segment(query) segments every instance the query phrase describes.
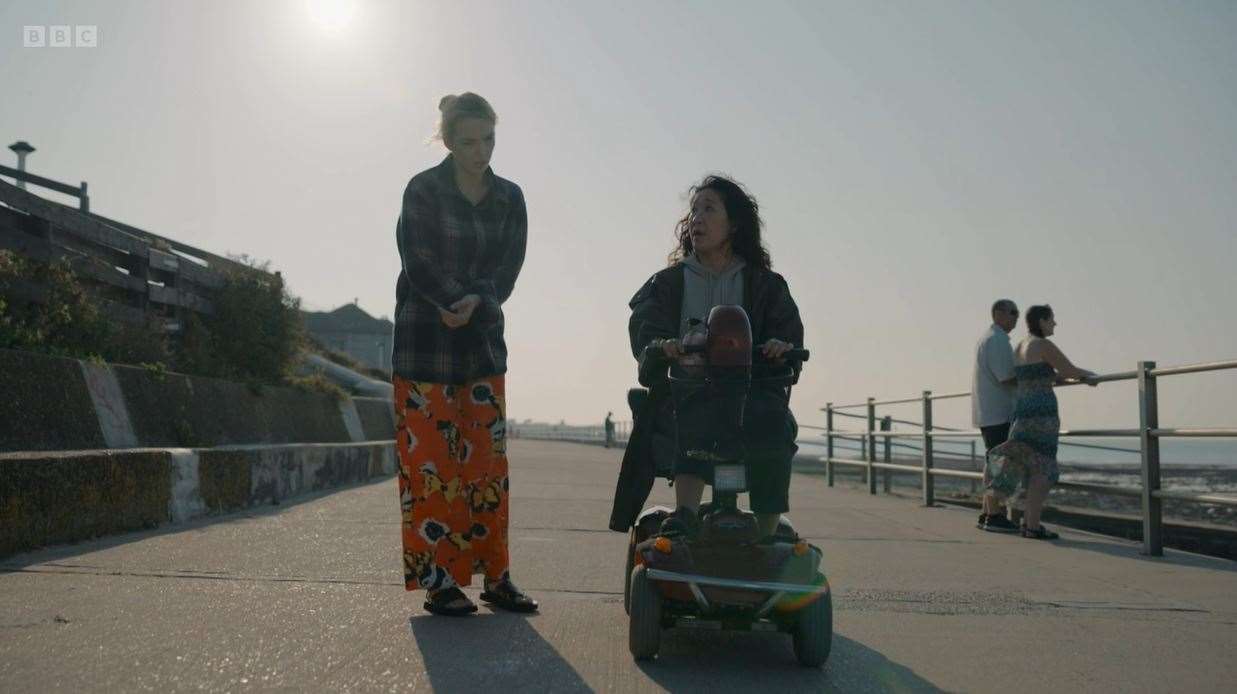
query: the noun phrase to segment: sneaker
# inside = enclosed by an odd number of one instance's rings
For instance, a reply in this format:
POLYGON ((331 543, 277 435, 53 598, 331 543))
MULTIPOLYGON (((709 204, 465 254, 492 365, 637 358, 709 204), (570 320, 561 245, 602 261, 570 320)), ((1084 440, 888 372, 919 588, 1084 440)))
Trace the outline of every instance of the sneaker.
POLYGON ((670 537, 681 536, 694 537, 699 529, 699 521, 695 512, 685 507, 680 507, 664 519, 660 527, 659 534, 670 537))
POLYGON ((1041 524, 1039 528, 1033 530, 1024 526, 1020 528, 1022 537, 1031 539, 1046 540, 1054 540, 1059 538, 1059 534, 1048 529, 1041 524))
POLYGON ((1020 529, 1007 519, 1004 515, 998 514, 992 514, 988 516, 982 528, 987 531, 1001 533, 1018 533, 1020 529))
POLYGON ((976 527, 980 529, 984 529, 988 518, 988 514, 981 512, 978 517, 977 523, 976 527))

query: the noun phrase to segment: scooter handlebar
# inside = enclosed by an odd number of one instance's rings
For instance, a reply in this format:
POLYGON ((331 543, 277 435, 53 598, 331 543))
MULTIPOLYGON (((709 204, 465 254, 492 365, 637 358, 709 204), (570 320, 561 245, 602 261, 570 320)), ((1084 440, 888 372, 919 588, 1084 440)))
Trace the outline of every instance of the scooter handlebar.
MULTIPOLYGON (((801 348, 792 348, 783 354, 781 358, 786 361, 805 362, 809 360, 810 354, 809 350, 801 348)), ((680 352, 684 354, 693 354, 705 352, 706 348, 704 345, 690 345, 686 346, 680 346, 680 352)), ((762 360, 767 359, 759 345, 753 351, 753 356, 762 360)), ((661 348, 650 345, 646 350, 655 350, 655 353, 661 353, 661 348)))
MULTIPOLYGON (((810 351, 802 348, 793 348, 782 355, 782 359, 789 361, 802 362, 808 361, 810 356, 810 351)), ((756 353, 760 353, 758 349, 756 353)))

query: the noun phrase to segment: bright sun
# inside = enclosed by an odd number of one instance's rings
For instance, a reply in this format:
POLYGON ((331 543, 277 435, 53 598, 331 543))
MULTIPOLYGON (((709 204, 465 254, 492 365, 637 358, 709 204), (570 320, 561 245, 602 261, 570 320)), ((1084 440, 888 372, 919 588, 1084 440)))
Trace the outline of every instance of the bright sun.
POLYGON ((356 4, 354 0, 306 0, 306 4, 310 18, 320 29, 332 33, 337 33, 343 30, 350 24, 356 9, 356 4))

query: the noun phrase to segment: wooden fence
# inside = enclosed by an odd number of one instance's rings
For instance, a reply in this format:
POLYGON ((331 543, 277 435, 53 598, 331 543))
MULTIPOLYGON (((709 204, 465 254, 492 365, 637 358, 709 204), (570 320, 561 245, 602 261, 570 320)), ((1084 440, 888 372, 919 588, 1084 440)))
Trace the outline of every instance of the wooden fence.
MULTIPOLYGON (((43 198, 4 181, 0 183, 0 250, 9 250, 41 264, 65 259, 76 274, 93 287, 107 316, 137 324, 152 321, 163 325, 170 333, 181 330, 186 312, 212 314, 211 292, 223 284, 227 272, 264 273, 246 265, 90 212, 83 182, 79 195, 73 187, 2 166, 1 174, 61 191, 80 196, 81 210, 43 198)), ((25 282, 12 288, 29 301, 44 303, 48 289, 25 282)))

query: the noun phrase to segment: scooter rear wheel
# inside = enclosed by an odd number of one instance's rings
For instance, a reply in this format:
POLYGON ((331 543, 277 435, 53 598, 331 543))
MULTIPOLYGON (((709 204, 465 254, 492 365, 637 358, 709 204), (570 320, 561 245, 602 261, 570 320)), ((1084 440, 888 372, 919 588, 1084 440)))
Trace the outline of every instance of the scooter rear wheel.
POLYGON ((662 596, 647 575, 645 566, 638 566, 633 569, 631 577, 629 631, 629 649, 635 660, 647 660, 656 656, 659 651, 662 627, 662 596))
POLYGON ((799 611, 793 634, 794 652, 799 663, 806 667, 819 667, 825 663, 831 651, 832 635, 832 609, 831 592, 826 592, 811 604, 799 611))

